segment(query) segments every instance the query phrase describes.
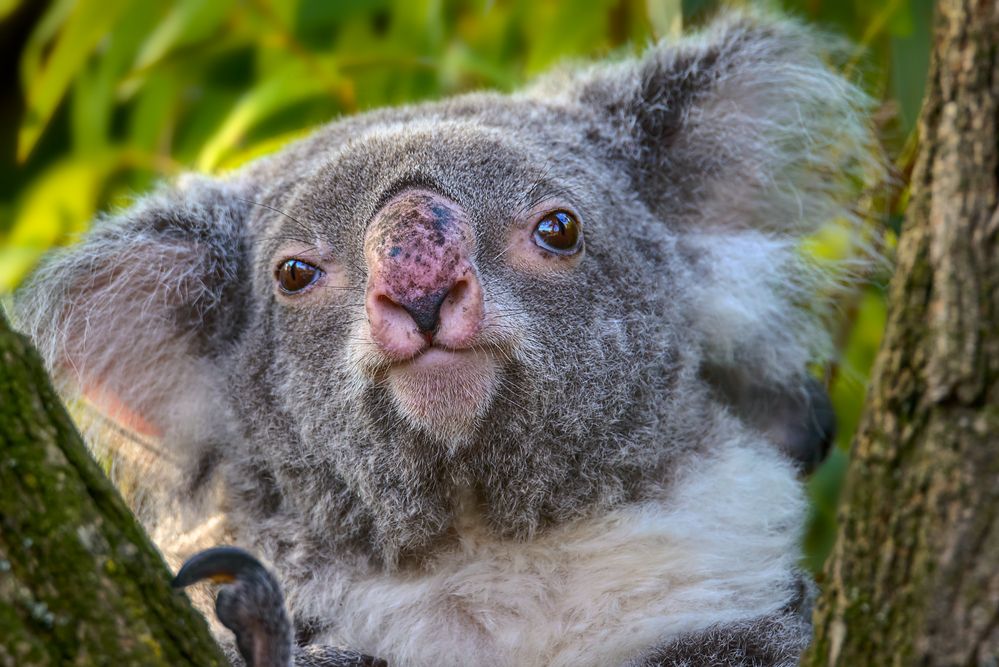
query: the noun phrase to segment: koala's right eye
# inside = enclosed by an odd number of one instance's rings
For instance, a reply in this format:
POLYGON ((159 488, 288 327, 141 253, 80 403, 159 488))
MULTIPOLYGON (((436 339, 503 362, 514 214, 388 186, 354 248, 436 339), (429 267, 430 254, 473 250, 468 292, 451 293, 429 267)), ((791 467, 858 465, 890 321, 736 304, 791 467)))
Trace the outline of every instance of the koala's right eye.
POLYGON ((550 252, 561 255, 568 255, 576 253, 580 247, 581 234, 579 222, 573 214, 563 210, 558 210, 544 216, 536 225, 534 233, 535 243, 540 247, 550 252))
POLYGON ((301 292, 315 283, 322 274, 322 270, 313 265, 298 259, 286 259, 278 268, 276 272, 276 278, 280 288, 284 292, 290 294, 301 292))

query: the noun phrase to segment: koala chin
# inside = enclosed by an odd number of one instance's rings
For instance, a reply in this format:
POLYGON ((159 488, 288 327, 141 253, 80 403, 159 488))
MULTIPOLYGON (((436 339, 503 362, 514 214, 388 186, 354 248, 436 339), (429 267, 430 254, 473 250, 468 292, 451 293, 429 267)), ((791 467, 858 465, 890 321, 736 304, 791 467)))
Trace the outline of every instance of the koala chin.
POLYGON ((432 348, 412 361, 389 369, 388 380, 396 408, 414 426, 430 436, 446 441, 465 440, 472 436, 488 406, 497 380, 496 363, 489 353, 471 350, 453 351, 432 348))
MULTIPOLYGON (((102 417, 88 433, 93 448, 116 461, 111 469, 144 524, 174 567, 194 555, 177 578, 181 586, 223 573, 232 583, 218 595, 219 638, 238 662, 287 665, 792 665, 810 639, 810 582, 798 565, 806 505, 800 475, 821 458, 833 430, 828 397, 806 370, 829 356, 828 301, 870 257, 855 207, 859 183, 877 183, 883 167, 864 95, 832 68, 826 40, 793 21, 752 13, 723 15, 697 35, 652 46, 641 57, 555 71, 515 94, 478 93, 344 118, 223 178, 189 175, 100 220, 77 245, 52 254, 15 298, 15 319, 37 344, 66 397, 85 399, 102 417), (857 256, 839 266, 811 261, 801 242, 828 223, 857 240, 857 256)), ((193 588, 195 601, 214 619, 208 592, 193 588)))

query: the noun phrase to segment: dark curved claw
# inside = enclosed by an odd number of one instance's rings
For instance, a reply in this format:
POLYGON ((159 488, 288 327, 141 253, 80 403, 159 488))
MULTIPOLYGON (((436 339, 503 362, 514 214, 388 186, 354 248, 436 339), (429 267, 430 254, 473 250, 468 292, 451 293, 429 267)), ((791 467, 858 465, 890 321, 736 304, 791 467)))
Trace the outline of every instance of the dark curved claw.
POLYGON ((215 607, 218 620, 235 634, 237 647, 247 667, 292 667, 293 635, 292 626, 284 606, 284 599, 278 581, 256 558, 244 550, 234 547, 215 547, 195 554, 182 567, 172 582, 173 587, 182 588, 204 580, 225 584, 217 594, 215 607))
POLYGON ((309 646, 293 648, 293 629, 284 606, 284 598, 276 578, 250 553, 237 547, 223 546, 208 549, 197 553, 185 562, 171 583, 174 588, 183 588, 205 580, 224 585, 216 597, 216 612, 220 621, 235 634, 237 647, 247 667, 374 667, 385 667, 386 661, 352 651, 326 646, 309 646))
POLYGON ((183 588, 205 580, 217 583, 232 583, 241 577, 245 578, 250 575, 261 576, 271 576, 260 562, 248 552, 237 547, 222 546, 207 549, 197 553, 185 562, 170 584, 175 588, 183 588))

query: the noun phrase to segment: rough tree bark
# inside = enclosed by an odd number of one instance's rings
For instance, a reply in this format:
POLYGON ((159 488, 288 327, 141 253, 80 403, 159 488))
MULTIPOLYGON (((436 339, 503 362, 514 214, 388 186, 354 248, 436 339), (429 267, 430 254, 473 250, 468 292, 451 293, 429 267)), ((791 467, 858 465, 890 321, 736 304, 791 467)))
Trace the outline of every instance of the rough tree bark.
POLYGON ((212 639, 205 622, 180 593, 170 590, 168 568, 120 497, 89 454, 47 378, 40 359, 24 338, 10 330, 0 313, 0 667, 83 665, 227 665, 212 639))
POLYGON ((805 665, 996 665, 999 661, 999 208, 999 0, 940 0, 933 58, 920 124, 921 150, 912 181, 912 198, 898 250, 898 268, 891 286, 889 321, 876 369, 866 415, 856 437, 845 489, 838 542, 825 573, 824 592, 816 611, 816 637, 805 665))

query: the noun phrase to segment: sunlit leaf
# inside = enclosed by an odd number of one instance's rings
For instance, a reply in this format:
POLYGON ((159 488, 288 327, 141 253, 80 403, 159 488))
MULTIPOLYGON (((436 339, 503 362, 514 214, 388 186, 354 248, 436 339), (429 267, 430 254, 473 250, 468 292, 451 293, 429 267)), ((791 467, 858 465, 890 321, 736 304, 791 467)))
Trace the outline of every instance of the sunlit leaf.
POLYGON ((108 177, 118 163, 117 155, 107 154, 66 160, 56 163, 43 173, 23 196, 10 233, 0 247, 0 292, 11 291, 50 247, 84 230, 96 211, 99 196, 108 177))
POLYGON ((111 29, 118 17, 128 4, 127 0, 80 0, 73 10, 56 39, 52 51, 34 80, 24 81, 26 90, 27 106, 18 135, 17 158, 23 162, 30 153, 70 84, 73 76, 84 64, 91 53, 111 29))
POLYGON ((822 262, 837 262, 845 260, 856 254, 857 249, 854 230, 852 230, 850 224, 843 221, 832 221, 823 225, 814 233, 805 239, 802 243, 802 249, 813 258, 822 262))
POLYGON ((279 110, 311 97, 316 97, 328 94, 325 82, 318 80, 300 67, 290 67, 287 71, 263 81, 243 95, 213 136, 206 141, 197 161, 198 168, 205 171, 210 171, 216 167, 224 157, 226 152, 238 147, 240 142, 250 128, 256 123, 279 110))
POLYGON ((830 395, 837 418, 837 445, 845 450, 849 447, 863 410, 869 372, 880 345, 886 321, 886 306, 883 293, 874 287, 865 290, 852 316, 854 324, 840 353, 838 371, 830 390, 830 395))
POLYGON ((442 83, 449 89, 456 90, 462 87, 473 76, 477 87, 496 88, 503 90, 509 90, 515 87, 520 82, 509 69, 464 48, 457 46, 446 54, 441 63, 441 73, 442 83))
POLYGON ((47 52, 47 47, 56 34, 66 21, 76 5, 76 0, 57 0, 51 4, 34 27, 21 54, 19 71, 22 84, 26 89, 28 82, 38 79, 41 73, 44 57, 47 52))
POLYGON ((676 38, 681 35, 683 24, 683 13, 681 0, 646 0, 648 17, 655 37, 660 38, 667 37, 676 38))
POLYGON ((524 18, 529 22, 524 25, 530 38, 526 67, 527 74, 532 76, 537 74, 563 59, 588 54, 598 55, 610 47, 607 32, 610 10, 614 4, 614 0, 567 0, 560 3, 532 3, 531 13, 524 18))
POLYGON ((231 0, 177 0, 171 9, 144 43, 135 60, 133 69, 142 70, 150 67, 162 58, 172 49, 199 41, 208 37, 214 33, 225 19, 230 9, 231 0))
MULTIPOLYGON (((259 4, 266 7, 269 14, 282 23, 283 27, 288 28, 294 25, 295 18, 299 10, 299 0, 259 0, 259 4)), ((342 0, 335 2, 328 3, 334 5, 339 4, 342 0)))
POLYGON ((167 152, 170 148, 169 141, 172 127, 177 118, 179 81, 172 72, 157 72, 147 77, 136 98, 129 119, 129 140, 132 145, 149 152, 167 152))
POLYGON ((22 4, 23 0, 0 0, 0 20, 2 20, 17 10, 22 4))
POLYGON ((114 111, 118 103, 116 89, 118 82, 130 65, 135 53, 158 20, 157 14, 139 3, 132 3, 119 18, 118 28, 106 37, 97 56, 75 76, 71 100, 70 115, 74 148, 77 153, 104 151, 109 144, 114 111))
POLYGON ((305 129, 272 137, 241 150, 232 152, 218 165, 217 171, 227 171, 238 167, 257 158, 272 154, 291 142, 309 134, 310 130, 305 129))

